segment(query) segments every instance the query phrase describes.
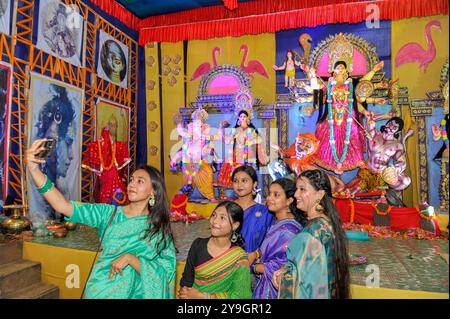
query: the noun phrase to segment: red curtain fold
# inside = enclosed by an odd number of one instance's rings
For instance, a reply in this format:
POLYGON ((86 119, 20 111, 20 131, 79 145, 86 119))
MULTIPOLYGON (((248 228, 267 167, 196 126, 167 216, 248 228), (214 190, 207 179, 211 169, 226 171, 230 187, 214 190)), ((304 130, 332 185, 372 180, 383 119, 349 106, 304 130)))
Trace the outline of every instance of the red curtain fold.
MULTIPOLYGON (((247 34, 271 33, 283 30, 305 27, 314 27, 320 25, 340 23, 356 23, 365 21, 370 13, 366 12, 368 2, 352 2, 304 9, 292 10, 288 12, 279 12, 254 16, 250 16, 202 22, 186 23, 175 25, 167 25, 169 21, 163 26, 149 28, 143 27, 148 19, 142 21, 140 31, 139 44, 144 45, 149 41, 166 42, 175 42, 183 40, 202 39, 230 36, 241 36, 247 34)), ((449 5, 447 0, 434 0, 430 1, 416 0, 384 0, 369 2, 378 6, 381 20, 393 20, 442 14, 448 14, 449 5)), ((236 11, 241 10, 244 4, 249 4, 254 2, 241 4, 236 11)))
POLYGON ((227 9, 232 10, 236 9, 238 6, 238 0, 223 0, 224 4, 224 5, 227 9))
POLYGON ((149 27, 182 24, 193 22, 197 22, 215 20, 231 19, 241 17, 271 13, 282 12, 292 10, 316 7, 322 7, 328 5, 369 1, 369 0, 288 0, 256 0, 258 1, 241 2, 236 10, 232 11, 225 9, 224 6, 211 6, 174 13, 170 14, 155 16, 141 20, 140 27, 149 27))
POLYGON ((97 6, 111 16, 116 18, 130 28, 135 30, 139 30, 140 19, 132 13, 123 7, 115 1, 111 0, 91 0, 91 4, 92 3, 97 6))

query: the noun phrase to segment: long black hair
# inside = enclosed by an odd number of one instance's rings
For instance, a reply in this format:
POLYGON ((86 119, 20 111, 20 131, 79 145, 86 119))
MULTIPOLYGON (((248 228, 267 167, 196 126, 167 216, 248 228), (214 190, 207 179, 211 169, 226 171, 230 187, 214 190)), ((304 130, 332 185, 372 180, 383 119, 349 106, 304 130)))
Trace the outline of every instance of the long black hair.
POLYGON ((349 261, 347 237, 342 227, 339 213, 338 212, 332 201, 331 185, 328 176, 322 170, 307 170, 300 174, 299 178, 304 177, 309 181, 309 183, 316 191, 323 190, 325 193, 319 204, 325 209, 325 214, 330 219, 333 230, 334 238, 334 245, 333 249, 334 253, 334 269, 336 281, 336 299, 343 299, 350 298, 350 284, 349 261))
POLYGON ((297 206, 297 201, 294 195, 295 195, 296 189, 296 184, 292 179, 288 178, 279 178, 271 183, 271 185, 276 184, 280 185, 280 186, 283 190, 285 193, 287 199, 292 198, 293 200, 289 207, 290 212, 294 215, 295 220, 299 222, 302 226, 306 224, 306 218, 303 212, 298 209, 297 206))
POLYGON ((229 218, 230 225, 234 224, 232 223, 239 222, 239 227, 233 232, 237 235, 237 239, 236 241, 231 243, 232 246, 236 246, 243 247, 245 243, 241 233, 242 228, 243 224, 243 220, 244 212, 240 205, 237 204, 231 201, 223 201, 218 204, 214 210, 215 211, 219 208, 224 206, 226 210, 229 218))
MULTIPOLYGON (((259 132, 251 121, 249 112, 245 110, 241 110, 238 114, 237 116, 238 118, 234 127, 235 129, 239 127, 240 127, 239 122, 239 116, 242 114, 246 114, 249 120, 248 125, 248 127, 253 129, 255 132, 257 138, 259 136, 259 132)), ((259 169, 259 158, 258 153, 259 143, 256 143, 256 165, 259 169)), ((234 158, 235 154, 235 141, 233 141, 233 162, 235 162, 234 158)), ((236 137, 233 138, 236 139, 236 137)))
POLYGON ((155 203, 153 206, 148 205, 149 212, 148 219, 149 226, 145 233, 144 238, 151 240, 154 236, 161 235, 160 241, 156 244, 158 256, 171 242, 174 242, 174 239, 170 224, 170 213, 166 191, 165 183, 160 171, 153 167, 148 165, 142 165, 137 168, 146 171, 151 180, 154 193, 155 203))
MULTIPOLYGON (((314 90, 314 105, 318 107, 319 111, 317 123, 321 123, 328 119, 328 102, 326 102, 326 95, 324 94, 322 89, 318 90, 314 90)), ((355 112, 355 117, 358 122, 362 123, 362 117, 358 109, 356 96, 355 89, 360 79, 352 78, 353 86, 352 99, 353 97, 353 108, 355 112)), ((337 61, 334 65, 333 69, 342 64, 347 70, 347 65, 345 61, 337 61)), ((365 100, 361 105, 367 110, 367 102, 365 100)), ((334 70, 330 76, 334 77, 334 70)), ((352 116, 350 113, 348 116, 352 116)))

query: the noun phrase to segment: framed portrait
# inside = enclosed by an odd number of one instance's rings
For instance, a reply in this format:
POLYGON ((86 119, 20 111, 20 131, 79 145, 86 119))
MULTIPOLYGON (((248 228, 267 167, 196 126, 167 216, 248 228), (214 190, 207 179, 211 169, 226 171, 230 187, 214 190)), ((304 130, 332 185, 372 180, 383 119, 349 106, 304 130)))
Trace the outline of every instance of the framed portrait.
POLYGON ((0 0, 0 32, 1 32, 7 35, 11 35, 10 31, 11 27, 11 11, 12 11, 11 7, 13 3, 11 0, 0 0))
POLYGON ((128 72, 129 50, 124 44, 118 41, 108 34, 103 31, 99 31, 99 37, 97 73, 99 77, 116 84, 124 88, 128 88, 128 72))
POLYGON ((0 147, 1 151, 0 164, 0 207, 3 207, 7 196, 8 187, 9 155, 9 137, 11 96, 10 92, 11 88, 11 66, 0 61, 0 147))
POLYGON ((114 103, 104 99, 98 99, 96 106, 96 137, 97 141, 100 138, 102 129, 107 126, 109 127, 112 136, 116 141, 125 142, 129 148, 130 136, 130 108, 125 106, 114 103))
POLYGON ((36 46, 40 49, 47 53, 60 58, 74 65, 78 66, 82 66, 83 34, 84 22, 83 18, 79 13, 79 8, 75 5, 67 5, 55 0, 40 0, 39 7, 38 34, 36 46))
MULTIPOLYGON (((43 171, 63 194, 67 198, 71 200, 80 200, 81 171, 82 123, 83 91, 76 87, 31 72, 30 92, 29 127, 28 126, 29 146, 35 139, 46 138, 55 139, 55 147, 45 159, 46 161, 42 166, 43 171)), ((28 178, 30 215, 44 220, 62 218, 59 214, 55 213, 38 192, 33 182, 28 178)))

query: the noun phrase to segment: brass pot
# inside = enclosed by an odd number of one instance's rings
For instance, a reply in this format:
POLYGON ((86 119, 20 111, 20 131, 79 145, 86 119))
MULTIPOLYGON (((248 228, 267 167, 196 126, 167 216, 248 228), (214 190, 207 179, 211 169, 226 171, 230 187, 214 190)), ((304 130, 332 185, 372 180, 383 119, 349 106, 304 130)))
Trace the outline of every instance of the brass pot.
POLYGON ((25 230, 29 230, 31 226, 31 224, 30 220, 21 214, 21 210, 27 207, 23 206, 4 206, 4 209, 12 209, 13 211, 12 215, 8 218, 7 218, 1 223, 1 227, 8 233, 16 233, 16 234, 20 233, 25 230))
POLYGON ((74 222, 66 221, 65 220, 64 225, 67 230, 74 230, 76 229, 78 224, 74 222))

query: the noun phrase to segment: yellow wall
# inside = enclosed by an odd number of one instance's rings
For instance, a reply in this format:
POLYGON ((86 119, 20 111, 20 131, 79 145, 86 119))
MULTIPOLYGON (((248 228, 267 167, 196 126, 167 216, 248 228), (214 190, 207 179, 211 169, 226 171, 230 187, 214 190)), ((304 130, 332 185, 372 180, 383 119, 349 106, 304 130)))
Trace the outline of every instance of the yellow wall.
POLYGON ((193 40, 188 42, 187 65, 187 93, 188 101, 194 101, 198 93, 198 89, 201 79, 199 78, 194 81, 189 81, 198 66, 205 62, 209 62, 213 66, 212 52, 214 47, 219 47, 221 51, 217 58, 217 65, 228 64, 240 66, 242 61, 243 55, 240 51, 241 44, 245 44, 249 47, 247 62, 251 60, 257 60, 263 64, 269 77, 268 79, 256 73, 251 81, 251 92, 255 98, 261 98, 263 104, 270 104, 275 102, 276 96, 276 80, 275 71, 271 68, 275 63, 275 33, 258 35, 249 35, 238 37, 234 37, 214 38, 206 40, 193 40))
MULTIPOLYGON (((421 18, 414 18, 395 21, 392 21, 392 79, 399 79, 400 86, 408 88, 410 100, 427 98, 426 92, 439 90, 440 74, 445 61, 448 57, 449 51, 449 15, 439 15, 421 18), (435 20, 441 22, 442 32, 435 28, 431 28, 431 35, 436 48, 436 55, 433 61, 429 64, 425 72, 419 69, 419 63, 412 63, 400 65, 397 69, 395 65, 395 61, 397 53, 405 44, 413 42, 420 44, 422 48, 427 49, 427 45, 425 37, 425 27, 429 22, 435 20)), ((419 204, 419 166, 417 154, 418 137, 416 133, 406 141, 408 154, 407 159, 408 163, 407 174, 412 177, 412 183, 403 193, 404 197, 404 201, 407 206, 414 206, 419 204)), ((410 111, 409 107, 404 107, 402 111, 402 117, 405 122, 405 133, 409 127, 417 132, 417 127, 415 121, 410 115, 410 111)))

